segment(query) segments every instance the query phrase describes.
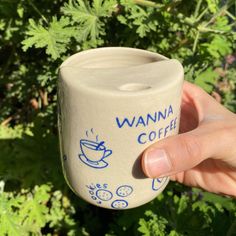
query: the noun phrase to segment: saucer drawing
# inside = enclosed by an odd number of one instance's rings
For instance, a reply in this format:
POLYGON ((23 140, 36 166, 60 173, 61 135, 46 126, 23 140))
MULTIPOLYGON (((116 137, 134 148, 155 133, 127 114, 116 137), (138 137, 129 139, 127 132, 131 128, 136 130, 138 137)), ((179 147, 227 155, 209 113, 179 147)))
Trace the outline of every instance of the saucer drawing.
POLYGON ((80 154, 79 153, 79 157, 82 162, 87 165, 94 168, 104 168, 108 166, 108 163, 103 160, 101 160, 97 162, 90 161, 84 156, 86 155, 80 154))
POLYGON ((80 142, 80 148, 81 154, 79 154, 79 159, 85 164, 93 168, 104 168, 108 166, 108 163, 105 161, 103 160, 112 154, 112 150, 106 148, 105 143, 104 141, 99 142, 85 139, 81 139, 80 142))

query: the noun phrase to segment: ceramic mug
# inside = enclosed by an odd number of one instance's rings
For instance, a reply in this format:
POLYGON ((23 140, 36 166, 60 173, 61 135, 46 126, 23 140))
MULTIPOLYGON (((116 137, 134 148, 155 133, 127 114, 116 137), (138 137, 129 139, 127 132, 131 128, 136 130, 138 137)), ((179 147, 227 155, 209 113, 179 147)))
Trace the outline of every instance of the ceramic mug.
POLYGON ((59 71, 58 94, 58 121, 63 171, 68 184, 75 193, 86 201, 101 207, 115 209, 126 209, 136 207, 150 201, 163 191, 170 178, 149 179, 142 172, 140 161, 141 154, 151 144, 168 136, 177 134, 179 127, 181 97, 184 74, 182 65, 176 60, 169 59, 159 54, 138 49, 117 47, 109 47, 84 51, 69 57, 61 66, 59 71))

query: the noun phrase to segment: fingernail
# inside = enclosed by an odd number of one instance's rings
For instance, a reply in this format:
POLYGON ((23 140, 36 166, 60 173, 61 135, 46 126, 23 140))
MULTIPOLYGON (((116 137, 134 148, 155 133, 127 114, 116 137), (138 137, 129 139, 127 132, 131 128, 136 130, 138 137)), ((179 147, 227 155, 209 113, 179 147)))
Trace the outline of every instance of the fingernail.
POLYGON ((144 171, 148 177, 154 178, 157 177, 162 176, 167 173, 170 172, 171 168, 171 164, 165 150, 161 149, 152 149, 150 150, 145 152, 145 154, 143 158, 143 167, 144 171))

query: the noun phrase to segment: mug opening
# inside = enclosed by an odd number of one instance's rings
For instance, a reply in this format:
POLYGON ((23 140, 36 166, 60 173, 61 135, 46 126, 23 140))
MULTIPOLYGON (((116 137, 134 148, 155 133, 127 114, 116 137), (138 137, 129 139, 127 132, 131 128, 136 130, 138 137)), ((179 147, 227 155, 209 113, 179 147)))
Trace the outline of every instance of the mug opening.
POLYGON ((120 68, 124 68, 128 67, 141 65, 168 59, 163 56, 155 53, 154 53, 139 49, 120 47, 106 47, 104 48, 91 49, 86 51, 80 52, 72 56, 65 61, 61 66, 70 66, 82 68, 87 69, 93 69, 120 68))

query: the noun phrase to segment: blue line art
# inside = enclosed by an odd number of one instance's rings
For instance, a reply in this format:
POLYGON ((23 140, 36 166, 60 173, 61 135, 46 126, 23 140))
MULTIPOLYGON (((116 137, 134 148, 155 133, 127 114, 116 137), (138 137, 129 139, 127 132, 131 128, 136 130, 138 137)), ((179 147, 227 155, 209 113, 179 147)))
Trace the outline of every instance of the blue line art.
POLYGON ((102 187, 102 185, 100 184, 96 184, 96 187, 99 189, 103 188, 102 187))
POLYGON ((108 186, 108 184, 104 183, 103 185, 99 184, 96 184, 96 187, 99 189, 106 189, 108 186))
POLYGON ((156 191, 160 189, 165 183, 168 179, 167 177, 163 178, 157 178, 152 180, 152 190, 156 191))
POLYGON ((116 191, 117 196, 122 197, 126 197, 130 195, 133 191, 133 188, 131 186, 127 185, 123 185, 119 187, 118 187, 116 191))
POLYGON ((117 187, 116 191, 113 196, 113 192, 109 190, 109 187, 107 183, 92 183, 84 186, 88 189, 88 193, 92 200, 96 202, 96 203, 100 205, 104 204, 108 204, 114 209, 124 209, 128 207, 128 201, 120 198, 124 198, 130 196, 133 192, 133 187, 129 185, 121 185, 117 187), (115 195, 117 196, 115 199, 115 195))
POLYGON ((113 195, 109 190, 101 189, 99 189, 96 193, 97 198, 103 201, 108 201, 112 199, 113 195))
POLYGON ((97 188, 92 184, 90 185, 86 185, 87 188, 93 191, 94 190, 97 188))
POLYGON ((112 208, 117 209, 124 209, 128 206, 128 202, 122 199, 123 200, 118 200, 120 199, 113 201, 111 205, 112 208))
MULTIPOLYGON (((99 141, 101 142, 84 139, 81 139, 80 142, 81 155, 80 153, 79 155, 79 159, 85 164, 93 168, 99 169, 104 168, 108 166, 108 164, 104 159, 111 155, 112 154, 112 150, 107 149, 107 148, 105 145, 105 141, 99 141)), ((91 129, 92 134, 93 133, 93 129, 91 129)), ((98 135, 97 134, 96 139, 98 139, 98 135)), ((87 130, 86 134, 87 136, 87 132, 88 132, 87 130)))
POLYGON ((106 183, 102 184, 96 183, 98 184, 92 184, 94 183, 85 186, 88 188, 88 192, 90 196, 96 203, 101 205, 102 203, 106 201, 110 201, 113 197, 113 196, 112 192, 106 189, 108 186, 108 184, 106 183))

